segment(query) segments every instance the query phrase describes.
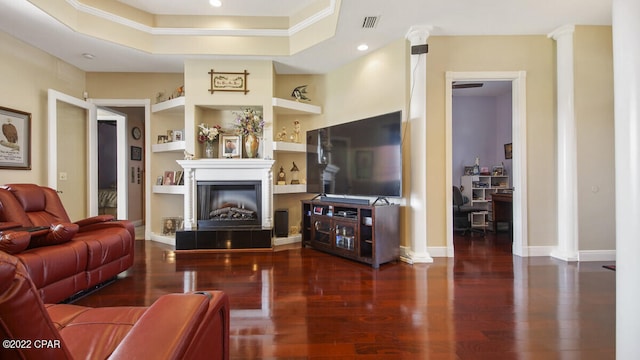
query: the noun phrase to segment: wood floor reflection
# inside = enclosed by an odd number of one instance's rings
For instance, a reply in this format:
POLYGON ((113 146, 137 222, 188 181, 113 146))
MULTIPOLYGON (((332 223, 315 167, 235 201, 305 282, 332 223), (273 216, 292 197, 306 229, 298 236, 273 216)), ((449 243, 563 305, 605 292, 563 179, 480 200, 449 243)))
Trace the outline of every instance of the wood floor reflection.
POLYGON ((231 359, 568 359, 615 359, 615 272, 602 268, 603 263, 566 263, 545 257, 522 258, 511 256, 511 241, 505 236, 468 236, 454 239, 456 251, 454 258, 436 258, 433 264, 390 263, 375 270, 366 265, 297 246, 270 252, 203 253, 177 254, 168 246, 148 241, 136 241, 136 264, 116 282, 80 300, 76 304, 94 306, 149 305, 162 294, 205 289, 220 289, 229 294, 231 305, 231 359))

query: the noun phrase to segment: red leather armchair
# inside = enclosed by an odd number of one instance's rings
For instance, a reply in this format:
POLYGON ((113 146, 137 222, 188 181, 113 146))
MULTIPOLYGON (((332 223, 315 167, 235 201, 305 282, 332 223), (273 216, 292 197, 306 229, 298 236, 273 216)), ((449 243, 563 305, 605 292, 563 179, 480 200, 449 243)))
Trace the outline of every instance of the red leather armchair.
MULTIPOLYGON (((164 295, 149 307, 126 307, 92 308, 66 304, 44 305, 36 289, 23 265, 16 257, 0 251, 0 333, 3 343, 0 354, 1 359, 229 359, 229 302, 225 293, 217 291, 164 295)), ((23 237, 25 233, 11 236, 13 240, 23 237)))

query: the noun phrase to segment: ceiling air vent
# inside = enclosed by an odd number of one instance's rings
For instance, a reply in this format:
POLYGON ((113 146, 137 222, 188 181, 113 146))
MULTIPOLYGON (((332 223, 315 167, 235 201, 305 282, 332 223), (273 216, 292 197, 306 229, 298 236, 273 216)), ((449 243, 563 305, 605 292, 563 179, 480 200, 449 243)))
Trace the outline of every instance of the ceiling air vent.
POLYGON ((366 16, 363 21, 362 28, 367 29, 371 29, 375 28, 379 19, 379 16, 366 16))

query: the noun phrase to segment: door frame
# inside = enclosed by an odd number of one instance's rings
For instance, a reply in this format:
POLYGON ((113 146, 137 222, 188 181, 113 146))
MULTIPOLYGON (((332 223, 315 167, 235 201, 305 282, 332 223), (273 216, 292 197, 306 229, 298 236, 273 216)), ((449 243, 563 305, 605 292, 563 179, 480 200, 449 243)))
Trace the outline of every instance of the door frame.
POLYGON ((453 230, 452 167, 453 140, 452 135, 452 111, 453 95, 452 86, 454 81, 512 81, 512 133, 513 153, 511 182, 514 189, 513 198, 513 242, 512 251, 514 255, 523 256, 528 256, 527 191, 527 157, 526 81, 526 71, 500 72, 459 72, 447 71, 446 75, 445 88, 445 149, 446 155, 445 168, 446 197, 447 251, 448 257, 453 257, 454 252, 453 237, 453 230))
MULTIPOLYGON (((145 224, 151 224, 149 207, 150 209, 150 197, 148 193, 151 188, 151 176, 150 172, 151 168, 151 163, 149 154, 151 149, 151 135, 149 131, 150 126, 151 103, 150 99, 111 99, 97 98, 88 100, 97 106, 110 108, 113 107, 139 107, 144 108, 144 146, 145 148, 143 152, 144 159, 144 176, 142 186, 142 218, 145 224)), ((147 225, 145 232, 145 239, 149 239, 150 229, 147 225)), ((128 138, 128 134, 124 135, 128 138)))

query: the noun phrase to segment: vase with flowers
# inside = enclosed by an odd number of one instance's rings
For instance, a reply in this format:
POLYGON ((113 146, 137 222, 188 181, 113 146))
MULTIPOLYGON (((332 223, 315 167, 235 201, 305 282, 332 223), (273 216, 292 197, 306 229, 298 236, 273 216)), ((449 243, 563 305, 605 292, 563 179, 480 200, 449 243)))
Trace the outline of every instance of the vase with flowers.
POLYGON ((199 130, 198 137, 198 141, 204 145, 203 157, 208 158, 215 158, 216 156, 215 152, 217 147, 215 145, 217 139, 219 134, 222 133, 221 127, 219 125, 215 125, 211 127, 205 124, 198 125, 199 130))
POLYGON ((241 112, 236 114, 236 128, 243 137, 245 149, 245 152, 248 158, 257 158, 259 145, 259 137, 262 133, 264 125, 264 121, 260 112, 249 108, 241 112))

